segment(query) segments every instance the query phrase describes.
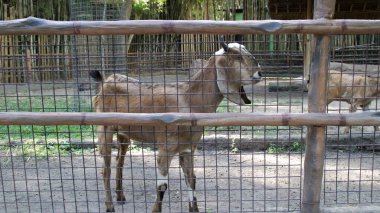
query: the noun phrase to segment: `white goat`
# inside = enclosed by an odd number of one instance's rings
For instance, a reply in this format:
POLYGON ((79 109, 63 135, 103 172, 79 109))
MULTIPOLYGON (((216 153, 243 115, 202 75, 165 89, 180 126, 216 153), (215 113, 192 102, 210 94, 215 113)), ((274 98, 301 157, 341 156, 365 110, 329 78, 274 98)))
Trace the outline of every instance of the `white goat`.
MULTIPOLYGON (((159 113, 171 112, 194 113, 206 113, 215 112, 218 106, 224 97, 237 104, 241 105, 252 103, 245 94, 244 85, 258 83, 262 76, 259 67, 251 53, 242 45, 235 43, 222 44, 223 48, 210 57, 204 67, 192 76, 189 82, 147 85, 122 75, 114 74, 104 80, 102 75, 96 71, 89 74, 96 80, 103 83, 98 88, 98 93, 93 99, 94 108, 99 112, 159 113)), ((179 153, 179 160, 189 192, 189 212, 198 212, 197 200, 195 194, 196 179, 193 167, 194 152, 203 132, 203 127, 195 126, 132 126, 97 126, 98 141, 100 153, 104 157, 103 172, 104 187, 106 194, 106 208, 107 212, 115 211, 110 190, 111 156, 112 137, 116 132, 119 144, 116 169, 116 189, 117 201, 125 202, 122 186, 122 172, 125 155, 131 140, 147 143, 154 143, 158 150, 157 159, 157 197, 152 212, 161 212, 164 194, 168 186, 168 170, 173 157, 179 153)))
MULTIPOLYGON (((339 71, 333 70, 329 70, 328 85, 328 98, 327 105, 334 101, 342 101, 346 102, 350 104, 349 112, 355 112, 359 106, 364 110, 362 111, 367 111, 372 100, 376 98, 380 94, 379 85, 379 81, 377 78, 366 76, 354 76, 351 74, 346 74, 339 71)), ((345 133, 349 133, 349 127, 346 127, 344 131, 345 133)), ((378 130, 378 126, 374 126, 374 131, 378 130)))

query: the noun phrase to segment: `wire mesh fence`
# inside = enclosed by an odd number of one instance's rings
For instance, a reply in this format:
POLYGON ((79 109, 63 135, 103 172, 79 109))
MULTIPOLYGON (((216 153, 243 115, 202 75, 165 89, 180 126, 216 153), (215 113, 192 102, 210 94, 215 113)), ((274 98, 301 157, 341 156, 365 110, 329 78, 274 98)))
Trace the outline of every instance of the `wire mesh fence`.
MULTIPOLYGON (((26 55, 0 55, 1 63, 16 62, 20 64, 22 83, 1 83, 0 112, 72 112, 89 112, 94 110, 92 98, 96 93, 97 84, 90 78, 89 71, 98 70, 107 76, 118 73, 138 80, 152 90, 149 94, 139 91, 140 98, 146 96, 160 96, 160 93, 152 93, 154 86, 171 84, 177 89, 181 83, 191 81, 196 72, 202 71, 209 58, 222 47, 216 42, 196 43, 208 51, 182 51, 181 47, 187 44, 176 40, 164 44, 170 51, 161 54, 148 52, 161 46, 153 36, 146 36, 147 40, 136 45, 142 49, 133 55, 115 53, 110 47, 120 45, 119 40, 103 45, 101 36, 72 36, 73 43, 58 46, 62 49, 58 55, 27 54, 28 47, 38 44, 16 46, 2 45, 2 50, 24 50, 26 55), (44 75, 55 76, 50 80, 41 80, 44 75), (128 64, 133 58, 135 65, 128 64)), ((207 212, 278 212, 301 211, 304 146, 306 128, 297 126, 218 126, 201 129, 202 136, 194 156, 194 167, 197 178, 195 191, 199 210, 207 212)), ((42 126, 38 125, 0 126, 0 208, 7 212, 101 212, 105 210, 106 192, 103 187, 102 174, 103 159, 99 153, 95 126, 77 125, 42 126)), ((351 126, 348 133, 344 133, 345 127, 328 126, 326 138, 328 148, 325 154, 325 175, 323 181, 322 199, 325 206, 335 206, 341 204, 379 204, 379 179, 378 133, 370 126, 351 126)), ((295 113, 307 111, 307 85, 302 76, 302 65, 299 61, 300 52, 273 53, 266 51, 253 51, 248 48, 257 42, 269 46, 270 39, 264 36, 262 41, 243 40, 242 42, 257 60, 265 78, 257 84, 243 87, 252 104, 240 106, 224 98, 215 112, 284 112, 295 113)), ((123 182, 126 201, 124 205, 115 205, 117 212, 150 212, 157 196, 156 189, 158 147, 149 143, 139 143, 136 139, 128 148, 123 171, 123 182)), ((343 46, 332 46, 332 60, 339 63, 329 65, 348 74, 354 73, 354 79, 364 76, 367 83, 370 78, 378 79, 379 67, 379 48, 375 45, 366 45, 356 48, 343 46)), ((175 156, 169 170, 168 187, 163 202, 163 212, 188 212, 190 188, 185 183, 179 159, 175 156)), ((345 97, 337 97, 328 107, 329 113, 346 113, 350 109, 345 97)), ((114 157, 119 153, 114 144, 112 164, 111 187, 114 203, 116 186, 115 170, 117 166, 114 157)), ((377 110, 377 94, 364 93, 358 99, 370 99, 369 110, 377 110)), ((370 88, 369 84, 357 85, 352 80, 344 87, 349 91, 370 88)), ((329 88, 342 88, 332 86, 329 81, 329 88)), ((213 94, 203 90, 204 95, 213 94)), ((3 69, 2 75, 10 72, 3 69)))

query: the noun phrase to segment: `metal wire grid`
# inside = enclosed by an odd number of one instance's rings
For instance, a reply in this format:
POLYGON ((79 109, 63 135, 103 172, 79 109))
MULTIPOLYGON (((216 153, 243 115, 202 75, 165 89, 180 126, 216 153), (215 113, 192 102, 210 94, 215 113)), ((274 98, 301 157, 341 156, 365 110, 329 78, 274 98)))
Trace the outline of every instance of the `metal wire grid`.
MULTIPOLYGON (((199 207, 208 212, 284 212, 300 210, 302 181, 302 147, 305 129, 298 127, 279 127, 275 126, 253 127, 207 127, 195 157, 195 163, 197 179, 197 195, 199 207)), ((104 194, 101 174, 102 160, 96 150, 96 140, 91 126, 7 126, 2 128, 1 134, 2 138, 0 161, 1 170, 0 207, 7 212, 99 212, 104 211, 104 194)), ((337 146, 328 145, 332 150, 327 150, 323 196, 324 204, 328 205, 344 203, 377 203, 376 195, 378 191, 378 157, 376 151, 333 149, 337 146)), ((94 86, 88 77, 79 78, 75 78, 57 82, 32 82, 24 84, 3 84, 2 111, 91 111, 91 98, 94 94, 94 86)), ((127 197, 126 205, 117 205, 117 211, 140 212, 149 212, 155 197, 155 149, 145 144, 133 144, 127 155, 124 172, 124 190, 127 197)), ((278 89, 283 84, 303 84, 303 80, 274 76, 251 88, 254 105, 246 107, 238 107, 228 102, 223 102, 219 110, 231 112, 306 112, 306 95, 302 89, 283 92, 278 89), (270 90, 270 82, 275 89, 270 90)), ((187 190, 176 158, 172 163, 169 178, 169 188, 164 201, 164 211, 175 212, 186 212, 188 203, 187 190)), ((156 74, 153 59, 136 72, 130 73, 126 70, 120 72, 148 83, 160 81, 165 83, 186 81, 191 75, 179 66, 169 67, 163 72, 156 74)), ((77 63, 73 66, 65 67, 69 70, 86 72, 98 66, 101 56, 89 51, 72 57, 77 63)), ((272 59, 268 52, 254 52, 265 71, 273 68, 272 63, 265 63, 265 59, 272 59)), ((366 142, 364 130, 356 139, 362 144, 366 142)), ((336 133, 336 127, 328 127, 328 136, 336 133)), ((291 71, 294 67, 290 64, 281 67, 291 71)), ((373 133, 368 133, 374 141, 378 137, 373 133)), ((89 43, 84 43, 82 48, 88 50, 89 43)), ((341 143, 343 137, 340 133, 336 136, 341 143)), ((94 37, 86 37, 85 41, 92 41, 94 37)), ((357 144, 348 144, 349 148, 357 147, 357 144)), ((213 52, 204 53, 205 59, 213 52)), ((186 52, 189 58, 195 52, 186 52)), ((153 44, 141 43, 148 46, 153 44)), ((121 70, 112 70, 116 73, 121 70)))
MULTIPOLYGON (((324 184, 323 192, 324 204, 328 206, 343 204, 358 204, 369 203, 378 205, 379 201, 378 197, 380 176, 378 163, 380 159, 378 154, 379 146, 379 132, 374 130, 374 126, 354 126, 349 128, 349 133, 344 133, 345 127, 327 127, 327 151, 325 157, 324 184)), ((338 62, 338 66, 332 65, 338 70, 346 70, 342 73, 352 74, 356 79, 362 76, 366 77, 368 82, 371 77, 378 81, 380 70, 379 63, 380 55, 378 43, 370 40, 365 45, 351 46, 337 46, 333 52, 332 61, 338 62), (355 64, 352 68, 347 70, 347 64, 355 64)), ((350 105, 344 101, 335 101, 328 105, 328 113, 348 113, 350 105)), ((377 95, 369 94, 364 93, 359 99, 371 98, 372 101, 368 108, 371 111, 378 111, 377 95)), ((364 89, 369 85, 363 86, 353 84, 346 89, 352 91, 364 89)), ((340 36, 343 41, 348 38, 340 36)), ((363 110, 358 106, 358 111, 363 110)))

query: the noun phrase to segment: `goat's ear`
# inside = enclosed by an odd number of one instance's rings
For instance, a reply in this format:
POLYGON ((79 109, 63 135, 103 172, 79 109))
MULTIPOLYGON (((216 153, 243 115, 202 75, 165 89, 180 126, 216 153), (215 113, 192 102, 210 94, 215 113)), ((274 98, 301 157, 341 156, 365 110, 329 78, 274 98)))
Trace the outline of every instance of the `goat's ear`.
POLYGON ((228 44, 224 42, 221 43, 221 44, 225 52, 228 52, 228 44))

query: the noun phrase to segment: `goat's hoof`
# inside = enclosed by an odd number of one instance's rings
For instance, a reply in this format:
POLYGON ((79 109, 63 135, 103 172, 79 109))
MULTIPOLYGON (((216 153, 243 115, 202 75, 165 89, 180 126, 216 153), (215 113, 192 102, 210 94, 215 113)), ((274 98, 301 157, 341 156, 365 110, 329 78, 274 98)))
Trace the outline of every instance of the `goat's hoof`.
POLYGON ((193 206, 195 207, 190 207, 189 210, 189 212, 199 212, 198 206, 193 206))
POLYGON ((124 195, 123 195, 117 198, 117 200, 118 204, 122 204, 121 205, 126 203, 126 199, 124 195))
POLYGON ((162 212, 162 207, 159 205, 155 205, 152 210, 152 213, 158 213, 162 212))
POLYGON ((110 207, 106 209, 106 212, 115 212, 115 211, 114 207, 110 207))
POLYGON ((189 203, 189 212, 199 212, 198 206, 197 205, 196 198, 193 199, 196 201, 190 202, 189 203))

